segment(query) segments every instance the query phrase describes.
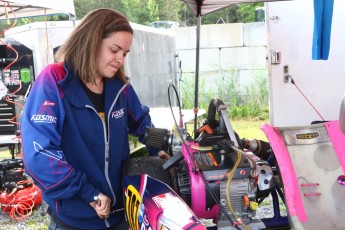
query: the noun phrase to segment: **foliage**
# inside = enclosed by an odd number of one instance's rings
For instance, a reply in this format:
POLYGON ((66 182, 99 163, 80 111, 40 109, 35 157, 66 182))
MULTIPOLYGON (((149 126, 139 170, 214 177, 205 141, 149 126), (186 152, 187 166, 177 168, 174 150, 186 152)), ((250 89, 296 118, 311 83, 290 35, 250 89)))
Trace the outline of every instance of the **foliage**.
POLYGON ((88 13, 88 12, 97 8, 106 8, 106 7, 110 8, 114 8, 115 2, 120 2, 121 5, 122 1, 101 0, 74 0, 75 9, 76 13, 77 19, 81 19, 84 15, 88 13))
MULTIPOLYGON (((78 20, 91 10, 102 7, 107 7, 116 9, 128 16, 129 21, 145 25, 151 22, 159 20, 179 21, 182 26, 188 26, 195 25, 196 23, 195 17, 192 12, 184 2, 180 0, 115 0, 117 1, 109 0, 74 0, 78 20)), ((254 22, 255 18, 255 8, 263 6, 263 3, 255 3, 251 4, 244 4, 234 5, 211 13, 202 17, 202 24, 216 24, 220 19, 227 23, 240 22, 254 22)))
POLYGON ((196 18, 193 13, 188 7, 187 5, 183 3, 181 7, 179 9, 179 13, 178 11, 180 26, 191 26, 196 25, 196 18))
POLYGON ((263 6, 263 3, 255 3, 251 4, 241 4, 233 5, 229 7, 218 10, 202 17, 202 24, 208 24, 229 23, 245 23, 254 22, 255 20, 255 9, 259 7, 263 6))
MULTIPOLYGON (((222 99, 227 106, 230 117, 235 118, 247 118, 254 117, 260 120, 268 120, 268 103, 269 99, 268 90, 268 84, 267 73, 261 69, 253 73, 254 77, 252 83, 245 87, 244 93, 240 88, 239 83, 238 71, 234 69, 224 73, 218 80, 215 76, 203 76, 199 78, 199 84, 198 109, 208 109, 208 106, 211 99, 215 97, 222 99), (215 89, 210 87, 211 84, 207 84, 207 78, 212 78, 213 85, 215 85, 215 89)), ((195 107, 194 102, 195 89, 194 74, 189 73, 183 75, 183 81, 181 84, 181 95, 182 107, 186 109, 191 109, 195 107)))
MULTIPOLYGON (((58 15, 51 15, 43 16, 29 17, 13 19, 9 19, 8 21, 4 20, 0 20, 0 32, 6 31, 11 27, 19 26, 35 22, 46 21, 64 21, 69 20, 69 16, 68 15, 60 14, 58 15)), ((0 37, 4 37, 3 34, 0 37)))
POLYGON ((142 148, 136 151, 130 155, 130 158, 134 158, 141 157, 149 156, 148 152, 146 148, 142 148))
POLYGON ((180 97, 181 106, 184 108, 190 109, 194 108, 194 91, 195 87, 194 80, 194 73, 184 73, 180 83, 181 84, 181 88, 179 97, 180 97))
MULTIPOLYGON (((131 22, 146 25, 152 22, 162 20, 176 21, 180 23, 181 26, 189 26, 196 25, 196 19, 192 12, 184 2, 180 0, 99 0, 74 0, 75 9, 78 20, 90 11, 99 8, 113 8, 125 14, 131 22)), ((263 6, 263 3, 253 3, 251 4, 244 4, 234 5, 219 10, 203 16, 202 19, 202 24, 230 23, 243 22, 243 23, 255 21, 255 8, 263 6)), ((68 20, 68 16, 64 15, 48 15, 47 17, 43 16, 36 17, 18 18, 17 21, 16 26, 22 25, 38 21, 57 21, 68 20)), ((1 31, 8 27, 5 20, 0 21, 0 27, 1 31)))
POLYGON ((225 8, 221 9, 206 15, 202 17, 202 24, 209 24, 228 23, 234 23, 239 22, 237 15, 238 6, 236 5, 232 5, 232 6, 225 8))
POLYGON ((255 9, 263 6, 263 3, 256 3, 252 4, 244 4, 238 5, 237 13, 237 17, 239 21, 240 22, 244 22, 246 23, 251 22, 255 22, 255 9))
POLYGON ((151 22, 159 20, 159 12, 158 5, 156 0, 143 0, 145 1, 137 0, 119 0, 115 1, 111 0, 74 0, 76 10, 77 18, 80 19, 86 14, 90 11, 99 8, 110 8, 115 9, 121 12, 127 16, 130 21, 136 23, 146 25, 151 22))
POLYGON ((264 116, 263 119, 266 119, 268 115, 268 103, 269 99, 268 90, 268 82, 267 75, 265 75, 263 71, 257 71, 254 75, 254 81, 252 85, 247 86, 246 91, 248 96, 248 101, 247 103, 251 109, 251 116, 264 116))
POLYGON ((163 0, 156 0, 158 5, 158 12, 159 20, 164 20, 175 21, 179 22, 180 21, 179 14, 180 8, 186 5, 181 1, 179 0, 169 0, 171 1, 163 0))

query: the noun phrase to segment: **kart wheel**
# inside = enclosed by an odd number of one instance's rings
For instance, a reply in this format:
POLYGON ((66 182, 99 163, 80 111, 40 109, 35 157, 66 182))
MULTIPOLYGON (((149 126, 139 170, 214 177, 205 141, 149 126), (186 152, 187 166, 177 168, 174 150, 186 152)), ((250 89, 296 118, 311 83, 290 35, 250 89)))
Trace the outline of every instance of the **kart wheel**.
POLYGON ((163 169, 162 166, 165 162, 166 161, 156 156, 147 156, 145 157, 139 157, 130 159, 125 165, 123 169, 123 175, 126 176, 130 176, 137 175, 146 174, 154 178, 163 182, 169 186, 172 187, 172 178, 170 172, 163 169))

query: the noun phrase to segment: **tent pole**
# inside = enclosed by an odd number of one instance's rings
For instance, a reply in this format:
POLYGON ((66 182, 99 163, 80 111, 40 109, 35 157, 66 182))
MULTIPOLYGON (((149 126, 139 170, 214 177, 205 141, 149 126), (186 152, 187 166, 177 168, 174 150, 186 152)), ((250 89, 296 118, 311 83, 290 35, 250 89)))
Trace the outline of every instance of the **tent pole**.
MULTIPOLYGON (((198 130, 197 129, 198 111, 198 92, 199 86, 198 88, 199 80, 199 62, 200 44, 200 35, 201 19, 201 15, 197 16, 196 38, 196 60, 195 79, 195 92, 194 111, 195 115, 194 122, 194 131, 198 130)), ((195 139, 197 136, 197 132, 195 132, 195 139)))

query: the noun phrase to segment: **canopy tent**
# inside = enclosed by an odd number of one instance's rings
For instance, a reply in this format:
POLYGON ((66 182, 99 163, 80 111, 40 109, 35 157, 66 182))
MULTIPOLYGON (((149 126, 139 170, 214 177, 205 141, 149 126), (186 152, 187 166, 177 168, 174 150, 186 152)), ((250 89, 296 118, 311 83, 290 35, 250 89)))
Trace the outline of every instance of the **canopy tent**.
MULTIPOLYGON (((197 127, 198 109, 198 92, 199 70, 200 37, 201 18, 202 16, 223 8, 225 8, 237 4, 266 2, 289 1, 293 0, 181 0, 185 2, 190 9, 197 18, 196 41, 196 58, 195 81, 195 94, 194 109, 195 113, 194 126, 195 131, 197 127)), ((333 2, 335 0, 309 0, 314 2, 314 10, 315 22, 314 27, 313 50, 313 59, 316 60, 321 60, 319 59, 327 60, 328 56, 330 39, 331 24, 332 20, 333 2)))
POLYGON ((57 0, 59 1, 45 0, 0 0, 0 20, 12 18, 39 16, 57 14, 65 14, 69 15, 71 20, 74 20, 76 17, 75 13, 75 9, 73 0, 57 0))

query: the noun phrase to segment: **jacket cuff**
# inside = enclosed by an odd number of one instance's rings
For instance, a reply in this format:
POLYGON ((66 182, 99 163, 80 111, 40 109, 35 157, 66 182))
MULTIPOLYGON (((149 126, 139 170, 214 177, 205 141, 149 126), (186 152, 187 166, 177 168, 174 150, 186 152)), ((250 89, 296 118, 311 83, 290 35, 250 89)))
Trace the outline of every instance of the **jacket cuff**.
POLYGON ((94 201, 94 197, 99 195, 100 192, 101 191, 95 188, 91 185, 89 183, 85 183, 84 185, 79 192, 79 196, 83 199, 89 203, 94 201))

